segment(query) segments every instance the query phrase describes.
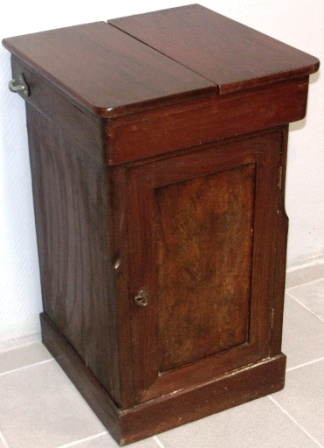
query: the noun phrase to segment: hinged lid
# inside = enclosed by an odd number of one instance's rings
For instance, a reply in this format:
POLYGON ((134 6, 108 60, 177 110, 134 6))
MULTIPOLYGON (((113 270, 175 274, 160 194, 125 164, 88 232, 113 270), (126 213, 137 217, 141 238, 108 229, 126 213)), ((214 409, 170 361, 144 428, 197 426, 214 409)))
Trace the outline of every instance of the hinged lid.
POLYGON ((198 5, 192 5, 157 12, 113 20, 108 23, 100 22, 5 39, 2 44, 26 64, 56 86, 66 96, 81 107, 101 117, 110 118, 151 109, 157 107, 209 97, 280 81, 289 77, 301 76, 315 72, 319 64, 317 59, 222 16, 198 5))
POLYGON ((217 85, 219 89, 219 95, 279 81, 289 78, 312 73, 317 71, 319 64, 318 59, 239 23, 225 17, 197 4, 108 21, 113 25, 164 54, 203 76, 217 85))

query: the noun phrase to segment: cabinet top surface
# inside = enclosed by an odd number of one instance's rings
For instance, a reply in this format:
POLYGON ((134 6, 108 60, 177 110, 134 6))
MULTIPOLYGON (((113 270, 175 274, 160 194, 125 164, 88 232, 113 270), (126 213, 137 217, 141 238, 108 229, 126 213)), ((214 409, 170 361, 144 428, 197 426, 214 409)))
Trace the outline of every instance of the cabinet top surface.
POLYGON ((249 89, 312 73, 318 69, 319 63, 316 58, 284 44, 236 22, 198 5, 190 5, 171 9, 113 20, 107 23, 99 22, 5 39, 3 43, 6 48, 52 83, 75 102, 98 116, 107 118, 139 112, 161 106, 230 93, 244 89, 249 89))

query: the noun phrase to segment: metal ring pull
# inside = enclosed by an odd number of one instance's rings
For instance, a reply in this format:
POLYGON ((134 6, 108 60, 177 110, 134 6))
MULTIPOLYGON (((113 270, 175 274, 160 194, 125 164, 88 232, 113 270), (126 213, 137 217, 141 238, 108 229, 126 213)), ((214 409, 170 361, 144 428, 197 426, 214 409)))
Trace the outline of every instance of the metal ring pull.
POLYGON ((138 291, 137 295, 135 296, 134 300, 137 305, 142 307, 146 307, 148 303, 148 295, 146 290, 144 289, 146 288, 140 288, 138 291))
POLYGON ((27 97, 30 94, 28 86, 26 82, 23 74, 22 73, 18 75, 18 80, 11 80, 9 83, 9 90, 15 93, 20 93, 27 97))

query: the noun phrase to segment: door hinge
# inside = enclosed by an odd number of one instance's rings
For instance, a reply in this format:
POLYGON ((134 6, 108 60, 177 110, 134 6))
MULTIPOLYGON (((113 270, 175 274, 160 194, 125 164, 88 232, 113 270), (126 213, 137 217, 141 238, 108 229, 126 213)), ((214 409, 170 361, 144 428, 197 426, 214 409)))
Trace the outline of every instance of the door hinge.
POLYGON ((275 311, 273 307, 271 310, 271 318, 270 316, 271 322, 271 330, 273 330, 274 324, 274 313, 275 315, 274 311, 275 311))
POLYGON ((282 166, 280 166, 278 172, 278 182, 277 187, 278 185, 279 190, 282 190, 282 186, 283 174, 283 170, 282 166))

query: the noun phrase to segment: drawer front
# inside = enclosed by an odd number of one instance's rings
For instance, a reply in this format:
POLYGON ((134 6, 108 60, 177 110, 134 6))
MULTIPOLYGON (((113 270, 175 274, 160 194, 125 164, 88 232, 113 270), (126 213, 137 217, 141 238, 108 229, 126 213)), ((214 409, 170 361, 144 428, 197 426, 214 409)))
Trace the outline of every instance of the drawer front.
POLYGON ((308 77, 302 77, 252 90, 242 91, 238 93, 220 96, 190 103, 179 104, 171 107, 119 118, 110 122, 107 132, 108 143, 107 164, 114 165, 134 161, 173 152, 177 150, 213 142, 217 140, 245 134, 281 125, 301 119, 305 116, 308 87, 308 77))

